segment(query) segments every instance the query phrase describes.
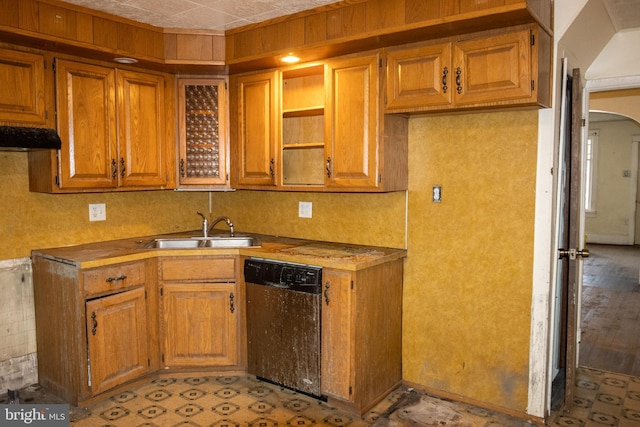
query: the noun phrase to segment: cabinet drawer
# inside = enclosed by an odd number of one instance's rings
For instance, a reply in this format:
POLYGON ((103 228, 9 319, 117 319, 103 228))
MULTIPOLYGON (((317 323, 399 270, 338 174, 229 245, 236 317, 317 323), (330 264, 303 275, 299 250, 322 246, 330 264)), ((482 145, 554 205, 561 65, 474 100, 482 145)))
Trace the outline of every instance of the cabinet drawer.
POLYGON ((236 273, 236 262, 235 258, 166 258, 161 260, 160 267, 160 279, 166 281, 205 281, 228 282, 235 281, 236 273))
POLYGON ((121 264, 84 271, 82 275, 85 293, 88 294, 94 294, 107 292, 144 284, 145 282, 145 267, 144 263, 134 263, 130 264, 121 264))

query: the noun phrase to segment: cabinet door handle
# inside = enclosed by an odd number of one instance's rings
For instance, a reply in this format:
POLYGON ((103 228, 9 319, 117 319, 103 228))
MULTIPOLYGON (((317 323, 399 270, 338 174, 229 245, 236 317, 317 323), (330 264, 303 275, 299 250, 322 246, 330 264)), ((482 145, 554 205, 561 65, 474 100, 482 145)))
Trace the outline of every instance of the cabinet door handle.
POLYGON ((111 167, 112 165, 112 179, 115 180, 116 178, 118 169, 117 168, 117 163, 115 158, 112 158, 111 167))
POLYGON ((234 313, 235 309, 234 298, 234 293, 230 293, 230 312, 233 313, 234 313))
POLYGON ((447 93, 448 88, 447 83, 447 76, 449 72, 448 68, 446 67, 444 67, 442 81, 443 89, 443 93, 447 93))
POLYGON ((93 327, 91 331, 92 333, 92 335, 96 335, 98 323, 97 322, 97 316, 95 312, 96 311, 92 312, 91 318, 93 323, 93 327))
POLYGON ((180 174, 183 179, 185 176, 185 161, 182 157, 182 159, 180 159, 180 174))
POLYGON ((329 157, 327 158, 326 169, 327 177, 330 178, 331 178, 332 173, 331 172, 331 157, 329 157))
POLYGON ((122 276, 114 277, 108 277, 106 280, 107 283, 110 283, 116 281, 123 281, 128 277, 125 275, 120 275, 122 276))
POLYGON ((327 304, 328 306, 330 301, 329 296, 329 292, 330 284, 331 283, 327 282, 325 284, 325 290, 324 292, 326 306, 327 304))
POLYGON ((461 79, 461 75, 462 71, 460 67, 457 67, 456 72, 456 77, 457 93, 460 94, 462 93, 461 79))
POLYGON ((274 177, 275 175, 275 159, 271 158, 269 169, 271 177, 274 177))
POLYGON ((126 167, 124 158, 122 158, 120 159, 121 169, 121 177, 123 178, 125 177, 126 167))

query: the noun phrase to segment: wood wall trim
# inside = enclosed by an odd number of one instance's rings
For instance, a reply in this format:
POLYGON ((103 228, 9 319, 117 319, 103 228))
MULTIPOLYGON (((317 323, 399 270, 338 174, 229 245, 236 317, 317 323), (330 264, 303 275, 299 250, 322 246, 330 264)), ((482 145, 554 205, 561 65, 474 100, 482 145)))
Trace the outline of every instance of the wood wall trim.
POLYGON ((225 61, 225 36, 222 32, 160 28, 82 7, 52 0, 0 0, 0 38, 9 43, 101 60, 110 61, 119 56, 133 57, 139 61, 139 65, 148 69, 169 72, 198 72, 217 73, 226 72, 225 61))
POLYGON ((226 32, 226 61, 232 73, 280 66, 279 57, 294 51, 305 62, 319 60, 350 53, 426 40, 532 23, 538 23, 547 33, 552 34, 551 12, 552 8, 550 0, 498 0, 490 2, 473 2, 457 1, 425 2, 421 0, 367 0, 351 2, 347 1, 291 15, 285 21, 280 18, 231 30, 226 32))
POLYGON ((407 0, 348 0, 222 32, 178 29, 163 29, 83 7, 54 0, 0 0, 0 36, 6 42, 75 55, 110 61, 117 56, 128 56, 136 58, 141 66, 165 72, 220 73, 249 71, 279 66, 278 57, 293 51, 303 52, 303 61, 311 61, 384 47, 535 22, 548 34, 552 34, 552 0, 441 1, 407 0))

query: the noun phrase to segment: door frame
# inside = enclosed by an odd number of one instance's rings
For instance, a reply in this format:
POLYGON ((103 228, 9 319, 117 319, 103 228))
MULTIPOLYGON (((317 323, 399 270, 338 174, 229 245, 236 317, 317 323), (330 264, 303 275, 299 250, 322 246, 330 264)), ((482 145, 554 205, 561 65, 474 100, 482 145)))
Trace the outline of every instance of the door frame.
MULTIPOLYGON (((556 277, 558 269, 558 216, 561 215, 558 198, 559 186, 558 182, 560 155, 560 108, 539 110, 538 159, 536 193, 536 234, 534 245, 534 257, 531 336, 530 338, 528 414, 545 419, 550 415, 554 372, 553 357, 555 325, 554 320, 556 305, 554 301, 556 287, 556 277)), ((557 57, 554 90, 554 104, 560 103, 561 91, 562 73, 572 74, 573 67, 565 57, 557 57)), ((577 214, 574 224, 584 223, 584 212, 577 214)), ((581 282, 581 273, 573 274, 580 281, 573 287, 579 289, 581 282)), ((577 113, 584 118, 585 101, 577 113)), ((585 90, 579 90, 580 99, 584 100, 585 90)), ((572 356, 574 369, 577 364, 577 357, 572 356)), ((577 352, 577 337, 572 348, 577 352)), ((584 134, 582 126, 579 131, 580 135, 584 134)), ((577 336, 578 332, 574 331, 573 337, 577 336)), ((579 201, 582 205, 582 195, 579 201)))

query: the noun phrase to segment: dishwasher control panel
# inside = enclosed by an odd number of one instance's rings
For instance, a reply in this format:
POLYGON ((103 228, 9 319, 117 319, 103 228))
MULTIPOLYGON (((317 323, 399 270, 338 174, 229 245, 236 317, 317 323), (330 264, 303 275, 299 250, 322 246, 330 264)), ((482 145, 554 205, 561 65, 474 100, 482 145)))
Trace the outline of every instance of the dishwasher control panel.
POLYGON ((320 291, 322 279, 322 268, 318 266, 314 266, 262 259, 254 258, 249 258, 245 261, 244 270, 245 282, 262 285, 282 287, 304 292, 319 293, 320 291))

